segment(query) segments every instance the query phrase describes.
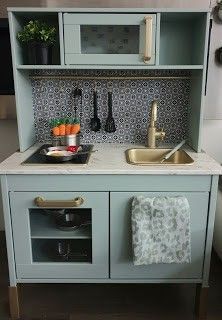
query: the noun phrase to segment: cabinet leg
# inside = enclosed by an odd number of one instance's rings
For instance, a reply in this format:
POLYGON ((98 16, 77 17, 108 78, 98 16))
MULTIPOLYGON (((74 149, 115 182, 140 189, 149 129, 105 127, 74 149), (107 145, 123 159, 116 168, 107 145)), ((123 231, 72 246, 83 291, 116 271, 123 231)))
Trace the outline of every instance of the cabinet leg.
POLYGON ((195 314, 197 319, 199 320, 203 320, 207 318, 207 307, 208 293, 209 287, 202 287, 201 283, 196 286, 196 290, 195 307, 195 314))
POLYGON ((10 286, 9 289, 9 301, 10 315, 10 319, 12 320, 16 320, 20 318, 19 300, 18 295, 18 287, 16 286, 10 286))

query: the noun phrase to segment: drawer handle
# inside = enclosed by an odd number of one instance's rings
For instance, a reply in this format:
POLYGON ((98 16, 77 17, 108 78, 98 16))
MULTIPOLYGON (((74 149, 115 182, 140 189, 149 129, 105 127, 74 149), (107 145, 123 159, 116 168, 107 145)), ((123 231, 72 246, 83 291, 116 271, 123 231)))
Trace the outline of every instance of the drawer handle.
POLYGON ((148 63, 152 56, 152 22, 153 18, 151 16, 147 16, 144 18, 145 24, 145 48, 144 59, 144 63, 148 63))
POLYGON ((84 202, 84 199, 81 197, 76 197, 75 199, 71 200, 46 200, 42 197, 36 197, 34 200, 35 205, 39 207, 52 207, 50 208, 57 207, 77 207, 81 206, 84 202))

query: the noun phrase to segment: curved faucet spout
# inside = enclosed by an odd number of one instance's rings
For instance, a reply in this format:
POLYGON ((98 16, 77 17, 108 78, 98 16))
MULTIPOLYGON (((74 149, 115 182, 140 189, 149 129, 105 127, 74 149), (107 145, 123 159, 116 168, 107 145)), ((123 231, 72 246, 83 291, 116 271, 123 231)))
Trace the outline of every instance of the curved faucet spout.
POLYGON ((153 127, 155 126, 155 122, 157 121, 157 106, 158 108, 157 102, 155 99, 152 103, 151 110, 151 115, 150 126, 153 127))
POLYGON ((155 123, 157 120, 157 106, 158 108, 157 102, 155 99, 152 103, 151 109, 150 126, 149 124, 148 129, 147 146, 150 148, 156 148, 156 140, 159 139, 163 140, 165 137, 165 131, 164 133, 163 129, 159 130, 156 128, 155 123))

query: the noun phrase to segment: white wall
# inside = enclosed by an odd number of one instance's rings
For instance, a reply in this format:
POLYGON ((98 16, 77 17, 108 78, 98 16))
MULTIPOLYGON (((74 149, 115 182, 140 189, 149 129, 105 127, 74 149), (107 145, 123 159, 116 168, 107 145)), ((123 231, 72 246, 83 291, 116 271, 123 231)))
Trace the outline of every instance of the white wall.
MULTIPOLYGON (((219 162, 222 163, 222 148, 220 144, 220 140, 222 135, 222 74, 222 66, 217 64, 215 61, 215 50, 222 46, 222 23, 216 23, 214 19, 213 23, 211 39, 209 60, 208 81, 207 94, 205 100, 205 106, 203 134, 202 145, 203 149, 205 150, 213 157, 219 162)), ((212 8, 216 3, 216 0, 212 0, 211 4, 212 8)))
MULTIPOLYGON (((18 136, 16 120, 14 119, 10 120, 0 120, 0 151, 1 149, 0 156, 0 162, 1 162, 6 158, 9 156, 18 149, 18 136)), ((1 193, 0 194, 0 229, 1 231, 4 227, 3 216, 1 193)), ((0 107, 1 109, 1 105, 0 103, 0 107)))
POLYGON ((220 163, 222 163, 222 148, 221 144, 222 130, 222 120, 204 120, 204 127, 202 141, 202 146, 205 151, 220 163))
POLYGON ((205 114, 205 119, 222 119, 222 110, 221 106, 222 102, 222 92, 221 88, 222 82, 222 66, 215 62, 215 50, 220 47, 222 47, 222 23, 220 24, 213 21, 212 30, 210 49, 209 61, 208 80, 208 87, 207 94, 205 102, 206 103, 205 114))

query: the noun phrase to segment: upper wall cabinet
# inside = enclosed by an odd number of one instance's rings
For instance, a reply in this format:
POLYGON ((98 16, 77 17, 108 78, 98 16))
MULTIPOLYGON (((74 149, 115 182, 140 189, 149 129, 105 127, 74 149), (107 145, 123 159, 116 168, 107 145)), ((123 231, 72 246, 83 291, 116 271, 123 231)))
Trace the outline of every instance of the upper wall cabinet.
MULTIPOLYGON (((158 70, 179 70, 186 69, 190 71, 185 76, 190 83, 190 93, 189 114, 187 121, 189 128, 188 139, 191 147, 197 151, 201 151, 201 138, 203 95, 207 63, 208 36, 209 32, 210 12, 203 10, 135 8, 31 8, 9 8, 9 19, 15 89, 17 116, 19 136, 20 151, 24 151, 36 142, 32 90, 33 83, 30 76, 34 77, 31 70, 47 69, 52 70, 64 70, 64 76, 67 70, 76 69, 111 69, 158 70), (17 34, 27 22, 37 19, 56 27, 56 42, 53 48, 52 64, 48 65, 29 64, 28 53, 28 47, 20 44, 17 38, 17 34)), ((164 78, 164 75, 159 72, 152 75, 159 78, 164 78)), ((50 73, 46 77, 53 77, 59 74, 50 73)), ((134 72, 136 79, 143 74, 134 72)), ((148 74, 143 77, 149 77, 149 72, 148 74)))
POLYGON ((156 37, 156 14, 83 14, 65 13, 63 17, 64 19, 64 37, 65 59, 65 64, 72 65, 72 64, 79 65, 145 65, 155 65, 156 37))
POLYGON ((191 12, 175 11, 171 12, 165 9, 149 9, 149 13, 144 9, 117 9, 100 9, 82 9, 78 11, 74 9, 67 12, 58 9, 28 8, 16 9, 9 10, 10 29, 12 48, 13 62, 17 69, 108 69, 205 69, 210 13, 206 11, 197 11, 191 12), (28 21, 37 19, 55 26, 57 32, 56 42, 52 49, 53 57, 51 65, 30 65, 28 59, 28 48, 20 44, 17 38, 17 34, 28 21))

